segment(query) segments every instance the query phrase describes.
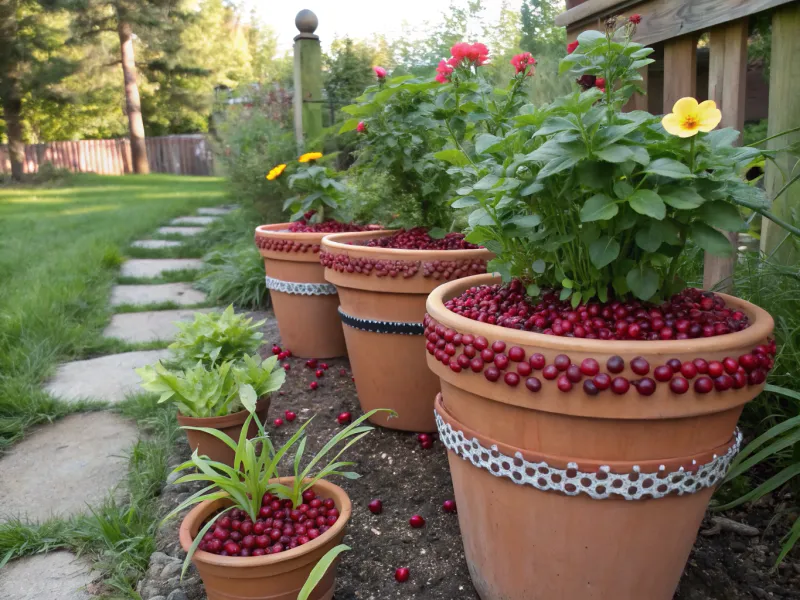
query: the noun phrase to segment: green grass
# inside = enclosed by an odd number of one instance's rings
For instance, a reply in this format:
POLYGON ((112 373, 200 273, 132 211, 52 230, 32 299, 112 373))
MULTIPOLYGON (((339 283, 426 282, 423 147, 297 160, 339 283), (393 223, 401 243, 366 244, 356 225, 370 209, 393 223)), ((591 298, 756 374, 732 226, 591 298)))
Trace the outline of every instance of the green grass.
MULTIPOLYGON (((80 405, 66 405, 41 392, 41 385, 59 362, 82 357, 102 346, 102 333, 113 311, 108 308, 108 297, 124 255, 133 255, 127 248, 132 241, 147 237, 159 226, 178 216, 193 214, 198 207, 222 204, 226 200, 223 179, 159 175, 115 177, 91 175, 80 175, 68 179, 63 187, 38 188, 29 186, 0 188, 0 369, 0 453, 23 435, 30 426, 83 409, 80 405)), ((203 256, 202 240, 193 240, 171 256, 203 256)))
POLYGON ((158 284, 184 282, 193 282, 198 278, 201 271, 200 269, 178 269, 163 272, 159 277, 143 277, 121 276, 117 277, 117 283, 121 285, 133 285, 158 284))

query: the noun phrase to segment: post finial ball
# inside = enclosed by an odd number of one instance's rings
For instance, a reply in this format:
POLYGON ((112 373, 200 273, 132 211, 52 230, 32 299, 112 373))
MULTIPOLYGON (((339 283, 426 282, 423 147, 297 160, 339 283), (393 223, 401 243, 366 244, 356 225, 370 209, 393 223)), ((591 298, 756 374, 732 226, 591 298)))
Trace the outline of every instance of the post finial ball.
POLYGON ((318 19, 315 13, 308 9, 302 9, 296 16, 295 23, 298 30, 304 34, 313 34, 319 24, 318 19))

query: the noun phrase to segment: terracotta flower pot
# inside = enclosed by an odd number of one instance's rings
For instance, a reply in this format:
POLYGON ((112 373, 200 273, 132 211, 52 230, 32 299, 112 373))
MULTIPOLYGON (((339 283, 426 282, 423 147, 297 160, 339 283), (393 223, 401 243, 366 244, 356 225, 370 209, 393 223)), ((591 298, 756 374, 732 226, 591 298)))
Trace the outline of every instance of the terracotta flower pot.
MULTIPOLYGON (((238 440, 243 426, 249 414, 246 410, 220 417, 194 418, 177 414, 177 421, 180 426, 202 427, 216 429, 229 436, 234 440, 238 440)), ((215 437, 204 432, 193 430, 184 430, 188 439, 191 451, 198 450, 199 455, 206 455, 211 459, 232 466, 235 453, 231 448, 215 437)), ((268 395, 259 399, 256 406, 256 414, 263 424, 266 419, 271 400, 268 395)), ((258 428, 255 422, 251 422, 248 431, 248 439, 255 437, 258 433, 258 428)))
POLYGON ((426 330, 429 341, 460 334, 454 362, 467 346, 506 342, 505 354, 515 346, 524 350, 524 361, 510 362, 497 379, 488 364, 476 373, 470 367, 456 372, 428 353, 428 366, 441 380, 442 392, 436 404, 438 430, 448 453, 466 556, 474 585, 483 600, 671 600, 715 486, 722 479, 741 442, 735 427, 744 404, 760 393, 775 350, 768 343, 774 321, 762 308, 723 294, 726 303, 747 314, 753 325, 742 331, 718 337, 680 341, 599 341, 530 333, 477 322, 448 311, 443 303, 469 287, 498 282, 488 274, 445 284, 428 296, 426 330), (542 353, 548 366, 562 353, 576 366, 589 357, 599 362, 599 372, 634 380, 654 376, 654 370, 671 359, 719 361, 731 356, 738 364, 726 362, 735 373, 744 364, 735 386, 724 385, 705 394, 695 390, 693 377, 687 392, 678 394, 670 388, 680 374, 670 374, 670 379, 617 394, 608 389, 591 396, 577 380, 570 391, 562 391, 537 368, 519 367, 535 353, 542 353), (625 360, 623 371, 610 374, 606 361, 616 354, 625 360), (638 374, 630 368, 635 357, 647 359, 649 373, 644 373, 641 361, 636 362, 638 374), (522 372, 519 380, 504 374, 522 372), (527 378, 537 378, 528 388, 527 378))
POLYGON ((294 355, 306 358, 330 358, 346 355, 346 347, 337 311, 339 303, 335 287, 325 281, 318 255, 324 233, 292 233, 288 231, 289 223, 258 226, 255 231, 255 242, 264 260, 267 284, 284 348, 290 349, 294 355))
MULTIPOLYGON (((258 557, 229 557, 198 550, 194 554, 192 559, 204 584, 208 600, 296 600, 311 571, 321 558, 331 549, 342 542, 352 509, 351 501, 343 489, 325 480, 321 480, 313 486, 319 494, 333 499, 340 515, 337 521, 328 531, 306 544, 277 554, 258 557)), ((229 500, 204 501, 188 512, 181 525, 179 534, 182 547, 187 552, 204 523, 220 509, 231 504, 229 500)), ((329 600, 333 598, 337 560, 330 568, 310 596, 310 600, 329 600)), ((281 478, 281 482, 289 482, 291 478, 281 478)))
POLYGON ((483 272, 492 254, 485 249, 428 251, 391 249, 353 245, 349 243, 392 235, 392 231, 332 234, 323 239, 320 259, 325 266, 325 278, 337 288, 341 304, 340 311, 350 361, 361 406, 365 412, 378 408, 390 408, 397 412, 398 418, 389 419, 381 412, 371 419, 373 423, 395 429, 422 432, 434 431, 433 400, 439 389, 438 379, 425 368, 423 329, 422 323, 427 295, 443 281, 483 272))

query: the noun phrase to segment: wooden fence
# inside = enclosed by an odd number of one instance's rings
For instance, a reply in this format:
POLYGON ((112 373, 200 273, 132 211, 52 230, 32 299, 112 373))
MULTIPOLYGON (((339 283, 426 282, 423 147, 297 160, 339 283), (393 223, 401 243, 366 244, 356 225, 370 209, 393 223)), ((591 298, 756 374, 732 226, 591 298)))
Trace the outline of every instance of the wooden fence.
MULTIPOLYGON (((126 139, 65 141, 26 145, 25 150, 24 173, 37 173, 40 166, 48 162, 54 166, 78 173, 94 173, 110 175, 120 175, 132 173, 130 142, 126 139)), ((146 143, 150 171, 154 173, 167 173, 183 175, 213 175, 213 156, 208 142, 205 136, 201 134, 177 135, 147 138, 146 143)), ((7 146, 0 144, 0 173, 10 173, 11 169, 7 146)))

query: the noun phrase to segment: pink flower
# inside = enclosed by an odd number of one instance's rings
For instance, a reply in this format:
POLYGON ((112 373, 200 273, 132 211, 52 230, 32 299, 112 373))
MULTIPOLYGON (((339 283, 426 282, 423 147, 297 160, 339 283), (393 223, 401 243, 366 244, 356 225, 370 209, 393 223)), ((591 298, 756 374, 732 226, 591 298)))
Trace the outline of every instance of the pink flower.
POLYGON ((363 121, 359 122, 356 129, 358 133, 362 133, 366 132, 367 127, 363 121))
POLYGON ((387 74, 387 70, 384 68, 380 66, 373 66, 373 70, 377 78, 382 80, 382 79, 386 78, 387 74))
POLYGON ((530 71, 526 75, 531 76, 534 74, 536 61, 534 57, 528 52, 524 52, 513 57, 510 62, 515 68, 517 74, 525 72, 528 67, 531 67, 530 71))
POLYGON ((435 78, 436 81, 440 83, 446 83, 450 81, 450 77, 454 70, 454 68, 444 60, 441 60, 439 64, 436 69, 437 75, 435 78))
POLYGON ((641 22, 642 18, 640 14, 634 14, 629 17, 629 21, 634 24, 638 24, 641 22))
POLYGON ((467 58, 468 53, 471 51, 472 46, 465 42, 459 42, 452 46, 451 50, 451 54, 453 58, 457 62, 459 62, 465 58, 467 58))
POLYGON ((579 42, 577 40, 572 42, 567 45, 567 50, 568 54, 572 54, 578 47, 579 46, 579 42))
POLYGON ((470 48, 467 58, 478 66, 486 64, 488 61, 489 50, 483 43, 474 43, 470 48))

